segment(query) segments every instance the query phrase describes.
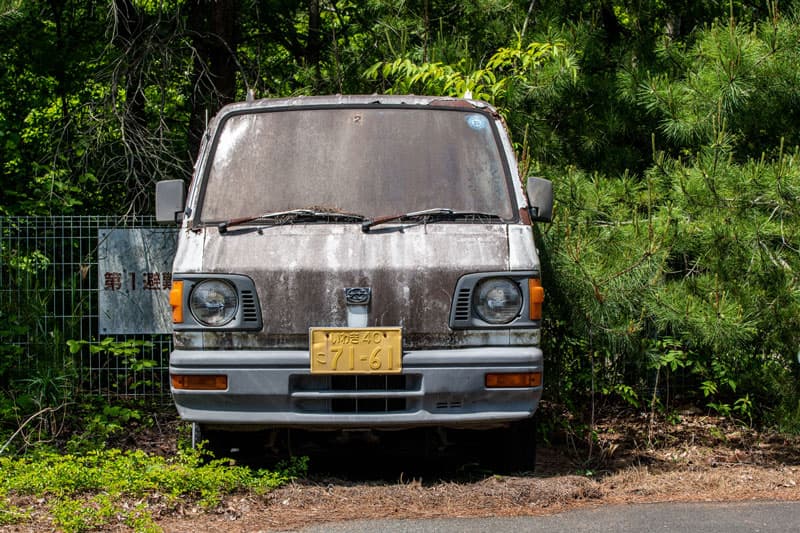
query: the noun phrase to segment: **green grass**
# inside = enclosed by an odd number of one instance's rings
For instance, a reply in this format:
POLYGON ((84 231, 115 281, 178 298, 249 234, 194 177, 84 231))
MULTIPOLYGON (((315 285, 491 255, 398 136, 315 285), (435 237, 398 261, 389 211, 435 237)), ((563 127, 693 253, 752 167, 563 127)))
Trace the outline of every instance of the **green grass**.
POLYGON ((243 466, 230 465, 226 459, 204 462, 200 452, 185 451, 172 458, 149 455, 140 451, 122 451, 114 449, 79 454, 60 454, 45 452, 15 459, 0 457, 0 525, 22 523, 29 519, 27 512, 10 504, 10 497, 31 496, 45 501, 56 527, 66 532, 74 532, 100 529, 123 524, 137 531, 159 531, 149 505, 171 508, 190 503, 210 510, 219 505, 225 495, 242 491, 267 492, 305 474, 307 465, 302 459, 278 466, 275 470, 253 469, 243 466))

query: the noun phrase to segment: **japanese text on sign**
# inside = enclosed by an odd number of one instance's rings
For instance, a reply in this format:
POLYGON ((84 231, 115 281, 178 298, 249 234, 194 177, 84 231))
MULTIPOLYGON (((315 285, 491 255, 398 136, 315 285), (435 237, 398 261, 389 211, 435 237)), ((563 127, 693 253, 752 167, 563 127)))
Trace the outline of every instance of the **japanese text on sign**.
POLYGON ((103 272, 103 290, 114 291, 122 290, 125 282, 125 288, 129 290, 169 290, 172 286, 172 272, 147 272, 139 273, 137 278, 137 272, 129 272, 125 277, 125 281, 123 282, 123 272, 103 272), (137 285, 137 279, 139 280, 137 285))
POLYGON ((144 229, 109 229, 99 229, 98 245, 99 334, 170 333, 171 329, 170 309, 168 297, 172 282, 172 266, 177 240, 177 230, 164 228, 144 229))

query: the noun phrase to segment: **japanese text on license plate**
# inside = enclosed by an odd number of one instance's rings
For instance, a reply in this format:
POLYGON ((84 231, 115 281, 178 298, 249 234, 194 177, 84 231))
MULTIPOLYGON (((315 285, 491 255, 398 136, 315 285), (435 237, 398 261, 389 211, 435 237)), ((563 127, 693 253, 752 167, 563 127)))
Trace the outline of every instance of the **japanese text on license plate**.
POLYGON ((402 351, 401 328, 310 328, 311 373, 332 374, 373 374, 400 373, 402 369, 402 351))

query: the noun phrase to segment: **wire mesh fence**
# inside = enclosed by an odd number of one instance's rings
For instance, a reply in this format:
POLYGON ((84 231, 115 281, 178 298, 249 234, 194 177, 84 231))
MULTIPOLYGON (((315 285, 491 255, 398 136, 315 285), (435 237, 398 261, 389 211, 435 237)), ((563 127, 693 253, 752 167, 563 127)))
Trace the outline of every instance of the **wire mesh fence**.
POLYGON ((98 263, 99 235, 111 228, 153 228, 153 218, 128 219, 104 216, 54 217, 0 217, 0 375, 20 379, 57 375, 74 379, 80 393, 113 397, 164 399, 169 393, 167 370, 172 337, 167 334, 128 334, 104 335, 99 332, 99 286, 98 263))

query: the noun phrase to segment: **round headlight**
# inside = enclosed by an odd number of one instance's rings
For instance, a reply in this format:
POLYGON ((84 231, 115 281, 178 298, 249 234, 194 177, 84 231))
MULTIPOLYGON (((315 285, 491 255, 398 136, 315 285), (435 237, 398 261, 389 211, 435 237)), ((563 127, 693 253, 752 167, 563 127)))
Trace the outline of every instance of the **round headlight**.
POLYGON ((237 293, 233 286, 227 282, 220 280, 207 280, 199 283, 193 287, 189 301, 190 310, 197 321, 208 326, 223 326, 232 320, 236 314, 238 303, 237 293))
POLYGON ((522 305, 522 294, 518 285, 509 279, 503 278, 491 278, 479 282, 475 289, 474 296, 474 308, 480 318, 489 324, 505 324, 510 322, 519 315, 522 305))

